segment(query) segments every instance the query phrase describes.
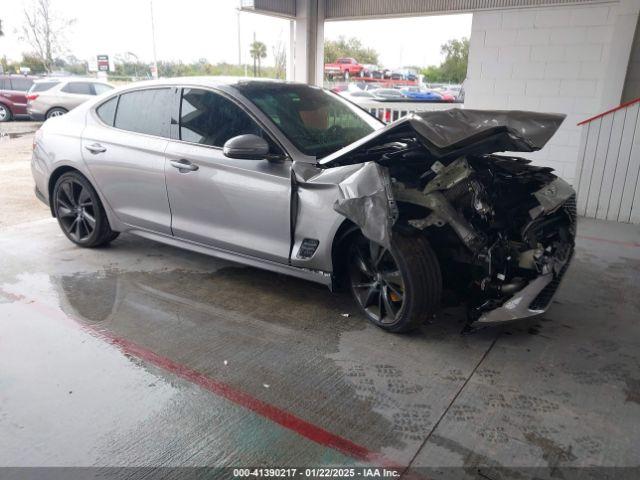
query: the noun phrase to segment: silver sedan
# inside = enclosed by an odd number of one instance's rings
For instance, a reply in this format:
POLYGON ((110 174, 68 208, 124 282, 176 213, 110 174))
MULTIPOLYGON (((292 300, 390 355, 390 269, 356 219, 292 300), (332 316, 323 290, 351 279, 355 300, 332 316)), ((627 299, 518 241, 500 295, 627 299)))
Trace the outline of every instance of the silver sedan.
POLYGON ((414 114, 387 125, 338 95, 303 84, 223 78, 188 78, 141 83, 117 89, 87 102, 66 115, 46 121, 36 135, 32 163, 37 196, 48 205, 67 238, 82 248, 108 244, 123 232, 350 291, 366 318, 392 333, 412 330, 439 311, 443 289, 451 290, 467 306, 468 324, 503 321, 544 313, 570 261, 575 238, 575 192, 548 168, 535 167, 522 158, 494 154, 500 151, 533 151, 542 148, 563 121, 563 116, 542 113, 459 110, 414 114))

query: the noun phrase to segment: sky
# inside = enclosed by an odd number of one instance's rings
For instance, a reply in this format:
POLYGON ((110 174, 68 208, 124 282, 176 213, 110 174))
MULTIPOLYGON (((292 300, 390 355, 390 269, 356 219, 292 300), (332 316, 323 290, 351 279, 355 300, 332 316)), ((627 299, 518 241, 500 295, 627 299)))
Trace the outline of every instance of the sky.
MULTIPOLYGON (((157 59, 189 62, 204 58, 212 63, 223 62, 238 63, 238 0, 153 0, 157 59)), ((150 6, 150 0, 109 0, 105 2, 90 0, 50 0, 60 18, 75 18, 75 23, 65 31, 67 50, 79 58, 87 60, 98 54, 114 55, 132 52, 143 61, 150 62, 153 58, 150 6)), ((336 39, 340 36, 359 38, 365 46, 369 46, 378 51, 381 65, 390 68, 411 65, 425 66, 440 63, 440 45, 450 39, 469 35, 471 28, 471 14, 382 20, 327 22, 325 26, 325 38, 336 39)), ((243 63, 249 63, 249 46, 254 36, 267 45, 268 55, 263 64, 271 65, 273 60, 272 48, 279 43, 289 46, 289 21, 245 12, 240 15, 241 49, 243 63)), ((14 60, 20 59, 22 53, 30 50, 29 46, 19 39, 24 9, 32 0, 0 0, 0 18, 3 22, 4 37, 0 37, 0 54, 14 60)))

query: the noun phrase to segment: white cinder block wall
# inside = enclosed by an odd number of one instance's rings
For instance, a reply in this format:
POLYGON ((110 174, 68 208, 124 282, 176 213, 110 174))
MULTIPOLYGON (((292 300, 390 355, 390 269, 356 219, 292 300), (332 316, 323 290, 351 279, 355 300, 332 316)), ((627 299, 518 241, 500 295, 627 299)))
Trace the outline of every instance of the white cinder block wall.
POLYGON ((514 109, 566 113, 567 117, 561 128, 542 151, 521 155, 533 159, 536 164, 554 167, 559 175, 570 182, 574 182, 581 130, 577 123, 602 111, 601 101, 618 3, 605 3, 588 6, 574 6, 493 11, 474 13, 473 17, 465 100, 465 108, 514 109))

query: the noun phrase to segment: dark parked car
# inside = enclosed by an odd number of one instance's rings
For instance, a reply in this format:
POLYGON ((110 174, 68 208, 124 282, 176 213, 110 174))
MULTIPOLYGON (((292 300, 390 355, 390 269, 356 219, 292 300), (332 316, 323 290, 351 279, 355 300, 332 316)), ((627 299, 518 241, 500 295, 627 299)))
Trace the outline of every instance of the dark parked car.
POLYGON ((33 84, 35 77, 29 77, 18 75, 0 75, 0 122, 5 122, 17 117, 28 115, 26 109, 27 103, 26 94, 33 84))

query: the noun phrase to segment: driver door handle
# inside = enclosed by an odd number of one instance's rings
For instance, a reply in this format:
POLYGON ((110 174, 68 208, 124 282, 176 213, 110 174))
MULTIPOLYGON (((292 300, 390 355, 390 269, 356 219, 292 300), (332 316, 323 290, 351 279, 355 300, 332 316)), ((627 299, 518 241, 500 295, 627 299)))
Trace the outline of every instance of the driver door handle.
POLYGON ((178 160, 173 160, 170 162, 173 167, 178 169, 181 173, 185 173, 188 171, 195 171, 199 169, 199 166, 185 159, 178 160))
POLYGON ((98 143, 93 143, 95 144, 85 146, 85 150, 86 149, 93 154, 103 153, 106 152, 106 148, 101 145, 98 143))

